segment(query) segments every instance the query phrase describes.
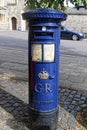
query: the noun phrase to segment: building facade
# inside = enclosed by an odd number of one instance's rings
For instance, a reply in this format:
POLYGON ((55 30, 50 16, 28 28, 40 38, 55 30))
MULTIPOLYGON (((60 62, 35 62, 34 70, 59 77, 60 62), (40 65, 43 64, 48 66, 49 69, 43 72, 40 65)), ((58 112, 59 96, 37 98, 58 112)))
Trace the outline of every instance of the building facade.
POLYGON ((22 19, 22 15, 21 15, 24 11, 24 0, 0 0, 0 30, 26 30, 26 24, 24 20, 22 19))
MULTIPOLYGON (((27 29, 27 25, 26 21, 22 19, 22 15, 21 15, 25 10, 24 1, 26 0, 0 0, 0 30, 18 30, 25 31, 27 29)), ((78 10, 74 7, 72 8, 71 8, 67 10, 66 11, 66 12, 68 16, 66 21, 62 23, 67 27, 73 29, 71 30, 82 32, 86 34, 87 36, 87 9, 85 9, 82 7, 78 10)))
POLYGON ((75 31, 82 32, 84 33, 87 38, 87 9, 83 8, 85 7, 80 7, 80 9, 78 10, 74 7, 69 9, 66 11, 66 12, 68 16, 66 21, 62 23, 65 24, 63 25, 75 31))

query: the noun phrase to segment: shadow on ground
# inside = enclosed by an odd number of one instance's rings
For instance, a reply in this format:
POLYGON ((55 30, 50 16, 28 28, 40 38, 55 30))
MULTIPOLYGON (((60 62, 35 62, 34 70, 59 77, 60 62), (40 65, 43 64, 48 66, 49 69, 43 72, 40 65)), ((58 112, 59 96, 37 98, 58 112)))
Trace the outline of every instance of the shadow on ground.
POLYGON ((7 125, 8 125, 13 129, 20 130, 18 129, 16 128, 20 126, 23 128, 24 126, 28 128, 29 126, 29 125, 28 121, 29 123, 28 118, 28 104, 24 103, 23 101, 12 95, 4 90, 0 88, 0 106, 6 110, 8 112, 15 118, 11 119, 8 119, 7 121, 7 125), (17 125, 17 122, 19 122, 19 125, 17 125))
MULTIPOLYGON (((5 111, 6 111, 12 115, 14 117, 11 119, 9 118, 6 123, 7 123, 7 125, 11 127, 13 129, 20 130, 18 129, 23 130, 21 129, 25 130, 29 130, 27 129, 31 127, 30 126, 28 114, 29 110, 28 112, 28 104, 24 103, 23 101, 12 95, 4 90, 0 88, 0 103, 1 107, 5 109, 5 111)), ((60 101, 59 102, 60 106, 63 108, 68 112, 74 116, 75 116, 77 112, 81 110, 81 108, 77 109, 77 107, 79 105, 78 102, 79 102, 77 99, 77 102, 74 102, 77 104, 77 106, 75 104, 76 109, 73 108, 74 103, 73 105, 72 103, 73 95, 70 99, 71 92, 72 93, 72 90, 68 90, 67 94, 65 89, 65 91, 62 89, 61 89, 59 97, 60 101), (68 104, 70 101, 70 105, 68 104)), ((86 128, 85 124, 84 123, 80 124, 82 125, 86 128)), ((73 93, 75 93, 75 95, 79 92, 75 91, 73 93)), ((80 94, 82 94, 81 91, 80 94)))

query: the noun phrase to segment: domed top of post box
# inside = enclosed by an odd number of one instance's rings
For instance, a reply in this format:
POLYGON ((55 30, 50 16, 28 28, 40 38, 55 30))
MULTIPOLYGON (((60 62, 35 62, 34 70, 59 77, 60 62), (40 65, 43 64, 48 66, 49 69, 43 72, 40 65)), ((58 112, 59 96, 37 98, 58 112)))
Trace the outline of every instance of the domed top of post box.
POLYGON ((40 18, 38 19, 44 19, 42 18, 47 19, 51 19, 49 18, 54 19, 56 19, 60 21, 66 20, 67 15, 63 12, 57 10, 49 9, 37 9, 35 10, 29 10, 22 14, 24 20, 29 20, 36 19, 40 18))

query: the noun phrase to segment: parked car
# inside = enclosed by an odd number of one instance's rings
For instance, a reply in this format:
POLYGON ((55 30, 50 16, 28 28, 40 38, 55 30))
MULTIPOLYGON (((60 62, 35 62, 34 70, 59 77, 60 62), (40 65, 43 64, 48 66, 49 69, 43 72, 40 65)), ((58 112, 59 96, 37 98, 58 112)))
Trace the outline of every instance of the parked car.
POLYGON ((67 27, 61 26, 61 39, 67 39, 76 40, 80 40, 84 38, 84 34, 83 33, 75 32, 66 28, 67 27))

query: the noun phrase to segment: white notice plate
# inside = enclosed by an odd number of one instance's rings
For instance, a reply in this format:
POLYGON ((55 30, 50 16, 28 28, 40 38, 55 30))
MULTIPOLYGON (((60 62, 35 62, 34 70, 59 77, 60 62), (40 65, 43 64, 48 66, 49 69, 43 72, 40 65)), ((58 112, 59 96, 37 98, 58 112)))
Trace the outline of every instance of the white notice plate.
POLYGON ((55 48, 54 44, 45 44, 44 47, 44 61, 53 62, 54 60, 54 54, 55 48))
POLYGON ((32 44, 32 61, 38 61, 36 62, 42 61, 42 46, 39 44, 32 44))

